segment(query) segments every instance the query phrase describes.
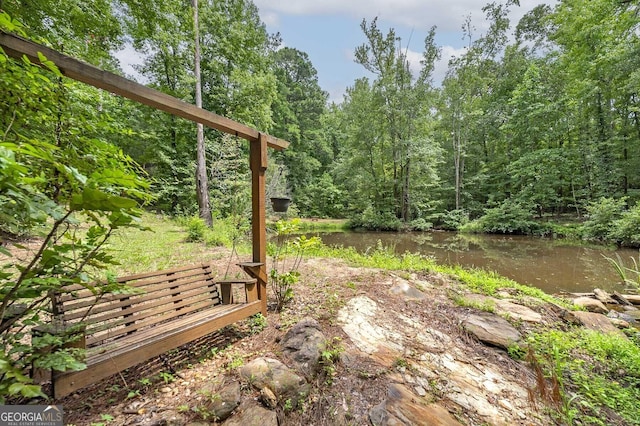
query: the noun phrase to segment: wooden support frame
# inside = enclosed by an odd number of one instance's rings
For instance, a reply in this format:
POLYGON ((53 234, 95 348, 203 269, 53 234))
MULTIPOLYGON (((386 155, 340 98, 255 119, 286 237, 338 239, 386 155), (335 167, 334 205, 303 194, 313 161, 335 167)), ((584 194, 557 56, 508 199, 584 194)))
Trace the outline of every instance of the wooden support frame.
POLYGON ((261 134, 258 130, 190 104, 171 96, 115 74, 106 71, 58 52, 52 49, 9 33, 0 30, 0 45, 8 56, 19 59, 25 54, 31 62, 41 65, 38 51, 58 67, 62 74, 68 77, 111 92, 163 111, 245 139, 251 141, 257 141, 260 136, 266 140, 268 146, 275 149, 285 149, 290 143, 270 135, 261 134))
POLYGON ((252 228, 253 262, 256 264, 254 268, 244 268, 251 276, 257 279, 258 291, 258 296, 262 304, 261 310, 263 315, 267 315, 267 290, 266 267, 266 216, 265 209, 266 205, 265 174, 267 167, 267 142, 265 137, 261 133, 256 141, 251 141, 250 150, 250 167, 252 174, 252 228))
POLYGON ((166 94, 142 85, 136 82, 106 71, 29 40, 0 30, 0 46, 8 56, 19 59, 25 56, 33 63, 42 66, 38 53, 43 54, 47 60, 53 62, 65 76, 101 89, 111 92, 157 109, 250 141, 250 165, 252 173, 252 225, 253 263, 240 266, 256 280, 258 298, 260 302, 260 313, 267 315, 266 233, 266 215, 265 211, 266 197, 265 185, 266 181, 265 173, 268 161, 267 147, 281 150, 288 147, 289 142, 264 133, 245 125, 203 109, 166 94))

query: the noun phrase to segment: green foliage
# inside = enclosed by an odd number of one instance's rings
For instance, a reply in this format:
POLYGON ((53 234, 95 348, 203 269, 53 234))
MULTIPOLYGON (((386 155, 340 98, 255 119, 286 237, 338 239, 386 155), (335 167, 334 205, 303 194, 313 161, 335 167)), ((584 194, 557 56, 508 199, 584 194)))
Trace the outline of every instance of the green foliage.
POLYGON ((621 218, 623 210, 625 206, 625 200, 604 197, 587 205, 587 219, 583 225, 583 237, 588 240, 603 241, 608 241, 613 233, 615 228, 615 222, 621 218))
POLYGON ((275 310, 279 312, 294 295, 293 287, 299 281, 300 273, 298 270, 303 258, 304 254, 318 248, 321 244, 319 237, 294 236, 299 230, 299 219, 292 220, 280 220, 274 224, 275 237, 275 241, 270 242, 267 246, 267 253, 272 259, 272 266, 269 274, 271 287, 276 300, 275 310))
POLYGON ((250 317, 248 321, 249 323, 250 334, 257 334, 264 330, 268 326, 267 318, 260 313, 259 313, 250 317))
POLYGON ((461 228, 469 222, 469 214, 465 210, 460 209, 456 210, 451 210, 444 213, 438 218, 438 227, 445 230, 454 231, 460 230, 461 228))
POLYGON ((351 217, 349 226, 352 228, 360 228, 368 230, 393 231, 399 231, 402 227, 402 221, 396 217, 395 214, 389 211, 376 211, 371 205, 364 210, 360 216, 351 217))
POLYGON ((187 232, 187 241, 192 242, 200 242, 204 241, 206 231, 208 227, 203 219, 195 216, 188 219, 186 224, 187 232))
POLYGON ((327 173, 324 174, 304 187, 304 190, 300 190, 295 194, 296 203, 300 208, 301 212, 306 216, 323 218, 327 217, 336 218, 345 217, 346 210, 345 201, 347 193, 334 183, 332 177, 327 173))
MULTIPOLYGON (((10 60, 0 50, 0 112, 2 129, 0 143, 0 234, 4 246, 2 252, 8 257, 0 269, 0 318, 0 345, 2 349, 0 401, 13 396, 33 397, 39 392, 26 375, 29 368, 52 368, 58 371, 84 369, 81 351, 65 347, 78 337, 76 332, 45 328, 51 321, 51 297, 64 286, 75 284, 84 286, 97 294, 128 290, 107 278, 105 283, 102 270, 118 262, 103 249, 115 230, 126 227, 138 227, 139 214, 138 205, 152 199, 146 192, 149 186, 136 164, 113 145, 97 137, 100 133, 110 134, 114 132, 110 120, 84 113, 82 99, 95 94, 94 90, 64 81, 56 67, 48 61, 45 69, 34 66, 25 58, 21 61, 10 60), (22 248, 16 239, 24 236, 37 237, 37 246, 24 257, 11 257, 11 246, 22 248), (36 328, 45 330, 36 336, 36 328), (95 285, 100 278, 105 284, 95 285), (31 344, 26 343, 33 332, 31 344), (56 350, 44 351, 48 347, 56 350)), ((8 21, 3 14, 2 26, 8 21)))
POLYGON ((326 341, 323 350, 321 351, 320 362, 325 379, 325 384, 331 385, 337 373, 336 369, 336 365, 340 360, 340 356, 345 350, 342 344, 342 339, 338 337, 335 337, 331 340, 326 341))
POLYGON ((429 222, 422 218, 419 218, 412 221, 411 222, 409 226, 411 230, 420 231, 425 231, 429 230, 433 228, 433 224, 429 222))
POLYGON ((468 232, 476 230, 480 230, 487 233, 512 234, 522 234, 526 235, 537 234, 545 234, 545 228, 540 224, 532 219, 532 209, 523 205, 516 201, 510 199, 505 201, 498 206, 493 208, 486 209, 484 215, 478 219, 472 224, 462 226, 461 230, 468 232))
POLYGON ((636 204, 635 206, 628 210, 622 212, 621 217, 613 222, 613 228, 608 237, 620 245, 637 248, 640 247, 640 204, 636 204))
POLYGON ((629 340, 614 333, 602 333, 580 328, 566 332, 555 330, 529 335, 528 343, 535 361, 541 366, 545 378, 555 377, 560 389, 560 399, 557 406, 559 417, 568 424, 592 424, 596 425, 619 424, 640 424, 640 416, 637 409, 637 402, 640 397, 640 348, 629 340))

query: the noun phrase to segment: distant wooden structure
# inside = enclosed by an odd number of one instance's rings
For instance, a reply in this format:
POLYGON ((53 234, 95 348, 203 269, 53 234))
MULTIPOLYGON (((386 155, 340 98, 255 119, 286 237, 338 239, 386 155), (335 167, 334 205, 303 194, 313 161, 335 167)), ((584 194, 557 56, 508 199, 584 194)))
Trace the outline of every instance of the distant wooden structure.
MULTIPOLYGON (((19 60, 25 54, 32 63, 42 65, 37 52, 44 55, 46 59, 53 62, 66 77, 103 89, 157 109, 250 141, 250 166, 252 174, 252 233, 253 261, 240 264, 241 268, 256 281, 259 307, 256 311, 267 314, 267 283, 266 258, 265 173, 268 161, 267 146, 280 151, 288 146, 289 142, 274 137, 242 124, 190 104, 171 96, 65 55, 52 49, 9 33, 0 31, 0 45, 6 54, 19 60)), ((227 320, 234 322, 256 312, 244 309, 244 314, 239 315, 235 310, 227 320)), ((228 322, 223 320, 214 322, 215 328, 228 322)), ((72 386, 63 392, 67 393, 78 387, 72 386)), ((221 292, 225 292, 225 283, 221 292)), ((63 395, 59 393, 56 397, 63 395)))

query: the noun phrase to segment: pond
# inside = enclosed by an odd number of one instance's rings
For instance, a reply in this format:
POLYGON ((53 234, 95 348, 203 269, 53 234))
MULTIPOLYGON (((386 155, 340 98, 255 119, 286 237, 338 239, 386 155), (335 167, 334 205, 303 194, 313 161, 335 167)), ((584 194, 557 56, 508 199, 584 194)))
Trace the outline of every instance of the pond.
POLYGON ((456 265, 481 268, 494 271, 517 282, 537 287, 549 293, 566 292, 589 292, 596 288, 612 291, 626 292, 625 287, 611 265, 604 256, 616 258, 616 252, 630 267, 631 263, 630 257, 638 258, 638 251, 630 249, 613 250, 602 247, 571 245, 567 241, 523 236, 474 235, 449 232, 408 233, 358 232, 343 232, 341 233, 322 233, 318 234, 326 245, 352 247, 361 252, 375 248, 380 240, 383 246, 393 247, 396 253, 415 252, 434 257, 439 264, 456 265))

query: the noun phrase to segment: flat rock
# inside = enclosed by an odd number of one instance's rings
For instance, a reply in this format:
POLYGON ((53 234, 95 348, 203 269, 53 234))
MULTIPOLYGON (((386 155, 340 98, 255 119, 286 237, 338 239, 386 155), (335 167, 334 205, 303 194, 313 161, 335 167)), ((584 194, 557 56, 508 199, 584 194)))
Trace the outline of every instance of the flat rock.
POLYGON ((586 309, 590 312, 598 313, 602 313, 606 314, 609 311, 604 304, 600 301, 596 299, 590 297, 586 297, 582 296, 584 297, 579 297, 573 300, 574 305, 582 307, 586 309))
POLYGON ((387 394, 387 398, 380 404, 372 408, 369 413, 369 419, 372 425, 376 426, 407 425, 454 426, 461 426, 461 423, 454 419, 448 411, 440 405, 428 402, 424 399, 416 395, 403 385, 395 383, 388 385, 387 394))
POLYGON ((625 329, 630 327, 630 323, 622 319, 616 318, 609 318, 610 322, 615 326, 620 329, 625 329))
POLYGON ((283 354, 301 371, 305 374, 310 375, 318 369, 321 354, 326 342, 326 338, 322 332, 319 323, 314 319, 310 318, 306 318, 294 325, 286 334, 281 342, 283 349, 283 354))
POLYGON ((241 399, 240 382, 235 382, 223 388, 220 392, 210 395, 204 395, 209 397, 211 402, 207 407, 207 409, 214 417, 218 421, 222 421, 228 418, 236 408, 240 405, 241 399))
POLYGON ((495 346, 506 349, 513 344, 521 340, 522 336, 508 321, 494 314, 486 312, 480 312, 475 314, 471 314, 462 321, 463 326, 466 330, 474 335, 482 342, 495 346))
POLYGON ((596 288, 593 292, 596 298, 604 304, 613 304, 617 303, 606 291, 596 288))
POLYGON ((542 322, 542 315, 528 307, 505 300, 477 294, 468 294, 464 296, 464 300, 482 305, 490 305, 495 307, 496 313, 508 316, 514 319, 534 323, 538 323, 542 322))
POLYGON ((258 358, 240 368, 240 374, 242 378, 248 382, 258 390, 261 390, 266 387, 273 391, 279 402, 283 402, 290 400, 293 408, 297 407, 299 401, 305 398, 309 391, 309 386, 304 378, 299 376, 294 372, 278 360, 270 358, 258 358))
POLYGON ((634 305, 640 305, 640 295, 624 295, 624 298, 634 305))
POLYGON ((598 313, 579 311, 574 311, 570 313, 574 317, 585 327, 592 330, 601 332, 606 333, 615 333, 624 336, 624 335, 610 320, 607 316, 598 313))
POLYGON ((277 414, 273 411, 268 410, 258 405, 249 405, 241 407, 238 413, 223 423, 226 426, 278 426, 277 414))
POLYGON ((393 285, 388 292, 395 295, 400 295, 407 299, 414 300, 422 300, 426 298, 426 294, 416 288, 407 280, 394 276, 393 281, 393 285))

